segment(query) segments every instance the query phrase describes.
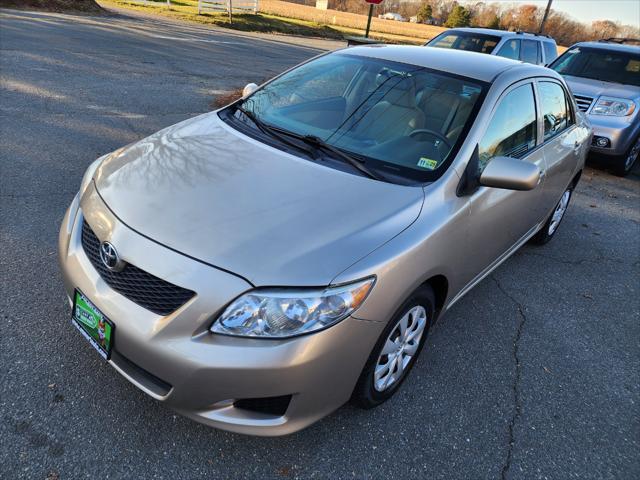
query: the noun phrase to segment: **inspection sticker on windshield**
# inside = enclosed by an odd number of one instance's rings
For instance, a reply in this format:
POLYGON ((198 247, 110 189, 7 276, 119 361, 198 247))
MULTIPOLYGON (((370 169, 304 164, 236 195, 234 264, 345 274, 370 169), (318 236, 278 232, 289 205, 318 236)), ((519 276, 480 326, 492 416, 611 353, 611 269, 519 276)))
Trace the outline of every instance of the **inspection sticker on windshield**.
POLYGON ((422 168, 430 170, 434 170, 437 166, 438 162, 435 160, 424 157, 421 157, 416 165, 422 168))

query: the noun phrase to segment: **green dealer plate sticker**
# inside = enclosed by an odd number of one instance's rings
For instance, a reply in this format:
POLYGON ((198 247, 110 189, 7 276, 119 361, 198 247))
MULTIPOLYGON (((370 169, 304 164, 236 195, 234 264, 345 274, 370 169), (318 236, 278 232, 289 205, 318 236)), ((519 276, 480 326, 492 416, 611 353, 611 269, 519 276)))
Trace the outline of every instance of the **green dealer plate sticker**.
POLYGON ((110 358, 112 348, 115 326, 81 291, 75 290, 72 314, 72 323, 91 344, 106 361, 110 358))

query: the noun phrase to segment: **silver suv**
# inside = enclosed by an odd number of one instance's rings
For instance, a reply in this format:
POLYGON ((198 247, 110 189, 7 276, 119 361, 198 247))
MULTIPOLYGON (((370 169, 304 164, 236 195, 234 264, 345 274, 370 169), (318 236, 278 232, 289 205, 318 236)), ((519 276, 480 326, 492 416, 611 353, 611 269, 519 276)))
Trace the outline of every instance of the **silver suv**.
POLYGON ((458 28, 447 30, 424 45, 432 47, 472 51, 494 55, 539 65, 548 65, 558 57, 555 39, 547 36, 524 32, 517 32, 480 28, 458 28))
POLYGON ((554 62, 550 67, 564 76, 572 91, 579 109, 586 114, 593 127, 594 133, 590 153, 592 159, 603 161, 618 175, 625 176, 630 172, 640 153, 640 73, 640 40, 614 38, 597 42, 584 42, 575 44, 554 62))

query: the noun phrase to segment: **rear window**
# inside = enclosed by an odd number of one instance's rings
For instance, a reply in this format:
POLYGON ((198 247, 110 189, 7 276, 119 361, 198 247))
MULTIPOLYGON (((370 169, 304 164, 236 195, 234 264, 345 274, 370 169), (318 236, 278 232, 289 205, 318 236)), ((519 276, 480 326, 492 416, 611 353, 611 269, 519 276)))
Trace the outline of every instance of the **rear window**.
POLYGON ((566 52, 549 67, 561 74, 629 85, 640 86, 640 54, 587 47, 574 47, 566 52))
POLYGON ((446 33, 437 37, 426 45, 439 48, 448 48, 490 54, 499 42, 501 37, 481 34, 465 33, 446 33))

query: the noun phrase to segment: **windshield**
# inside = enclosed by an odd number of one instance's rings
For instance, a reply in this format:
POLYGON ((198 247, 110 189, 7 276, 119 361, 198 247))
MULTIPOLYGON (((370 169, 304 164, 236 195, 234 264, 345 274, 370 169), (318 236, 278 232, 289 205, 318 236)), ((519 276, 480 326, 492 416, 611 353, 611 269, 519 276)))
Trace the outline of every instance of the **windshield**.
POLYGON ((561 74, 629 85, 640 86, 640 54, 585 47, 577 47, 569 50, 555 61, 550 67, 561 74))
POLYGON ((437 37, 426 45, 439 48, 453 48, 453 49, 470 51, 482 53, 491 54, 494 49, 500 40, 500 37, 483 34, 463 33, 446 33, 437 37))
POLYGON ((439 177, 455 154, 480 104, 480 96, 484 91, 482 83, 416 66, 341 53, 327 55, 307 63, 277 78, 235 106, 237 119, 241 110, 248 112, 260 122, 283 132, 314 137, 359 159, 367 168, 379 170, 385 178, 396 176, 419 181, 427 181, 439 177))

